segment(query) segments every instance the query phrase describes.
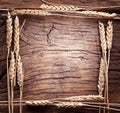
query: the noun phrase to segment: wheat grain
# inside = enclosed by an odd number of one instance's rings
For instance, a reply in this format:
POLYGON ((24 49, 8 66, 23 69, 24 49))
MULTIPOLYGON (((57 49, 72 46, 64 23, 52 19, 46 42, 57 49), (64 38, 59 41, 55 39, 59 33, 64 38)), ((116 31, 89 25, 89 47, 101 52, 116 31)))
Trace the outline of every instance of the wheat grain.
POLYGON ((6 23, 7 25, 7 36, 6 40, 8 52, 7 53, 7 80, 8 94, 8 105, 9 113, 11 112, 10 107, 10 87, 9 83, 10 85, 9 76, 8 63, 9 53, 12 41, 12 34, 13 32, 12 19, 10 14, 9 11, 7 16, 8 16, 6 23))
POLYGON ((35 9, 37 10, 27 9, 24 9, 20 10, 14 10, 10 13, 13 15, 19 15, 17 14, 22 15, 39 15, 44 16, 51 15, 51 13, 46 12, 48 11, 40 10, 35 9))
POLYGON ((100 96, 104 95, 103 94, 105 82, 105 63, 102 57, 101 59, 100 65, 99 74, 98 87, 98 91, 100 96))

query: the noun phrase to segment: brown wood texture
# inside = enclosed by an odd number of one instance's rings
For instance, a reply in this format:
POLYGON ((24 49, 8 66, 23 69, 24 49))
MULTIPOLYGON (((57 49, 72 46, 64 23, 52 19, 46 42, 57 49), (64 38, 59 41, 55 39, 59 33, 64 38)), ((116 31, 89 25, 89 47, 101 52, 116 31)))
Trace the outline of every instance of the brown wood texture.
MULTIPOLYGON (((65 4, 76 5, 80 7, 91 7, 89 8, 95 7, 99 7, 97 8, 104 7, 108 7, 113 6, 111 7, 115 6, 119 7, 120 5, 120 1, 118 0, 45 0, 48 2, 56 4, 65 4)), ((42 3, 41 0, 1 0, 0 3, 0 8, 39 8, 39 7, 41 4, 42 3)), ((119 8, 114 8, 117 9, 119 8)))
MULTIPOLYGON (((21 24, 26 18, 26 22, 21 32, 20 47, 21 48, 20 53, 21 54, 24 68, 25 77, 23 97, 24 100, 46 99, 50 99, 54 98, 74 96, 81 95, 98 94, 97 89, 98 74, 100 57, 101 52, 100 47, 99 35, 98 30, 98 20, 92 19, 80 19, 51 16, 49 17, 44 17, 20 16, 21 24)), ((120 21, 114 19, 113 23, 114 27, 114 33, 113 48, 111 53, 111 57, 109 73, 109 92, 110 102, 120 102, 120 81, 119 83, 120 77, 120 55, 119 51, 120 51, 119 45, 120 39, 120 31, 118 30, 120 26, 120 21)), ((0 100, 7 100, 7 95, 6 74, 6 56, 7 52, 6 45, 6 31, 5 18, 1 17, 0 20, 0 80, 0 100)), ((46 110, 46 108, 40 108, 35 112, 40 112, 40 111, 45 113, 54 111, 56 113, 62 113, 62 111, 54 108, 46 110)), ((24 108, 25 113, 34 113, 36 108, 32 110, 27 107, 24 108)), ((17 86, 15 89, 15 100, 18 100, 19 96, 19 90, 17 86)), ((4 111, 5 107, 1 106, 1 112, 6 113, 6 111, 4 111)), ((73 110, 69 113, 76 113, 78 112, 73 110)), ((107 20, 100 20, 104 22, 107 22, 107 20)), ((89 111, 83 110, 83 113, 89 111)))

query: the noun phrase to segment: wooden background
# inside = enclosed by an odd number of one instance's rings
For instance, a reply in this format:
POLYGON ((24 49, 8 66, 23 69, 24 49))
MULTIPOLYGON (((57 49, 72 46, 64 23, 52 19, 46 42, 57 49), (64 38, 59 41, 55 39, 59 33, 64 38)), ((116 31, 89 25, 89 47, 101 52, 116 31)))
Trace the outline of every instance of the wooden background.
MULTIPOLYGON (((21 32, 20 37, 20 49, 21 47, 20 54, 21 54, 24 68, 25 77, 23 97, 24 100, 49 99, 53 98, 66 97, 72 96, 94 94, 98 94, 97 89, 98 74, 100 58, 101 53, 100 46, 98 26, 98 20, 93 19, 82 19, 52 16, 46 17, 20 16, 21 25, 25 18, 26 22, 21 32)), ((120 103, 120 81, 119 83, 120 77, 120 49, 119 45, 120 39, 120 30, 119 32, 120 24, 120 20, 113 20, 114 31, 113 48, 112 48, 110 64, 109 75, 109 92, 110 102, 115 102, 120 103)), ((6 56, 7 52, 6 43, 6 25, 5 21, 6 21, 4 17, 0 17, 0 101, 7 100, 6 70, 6 56)), ((93 110, 79 109, 59 109, 51 107, 45 107, 36 108, 24 106, 24 113, 64 113, 76 113, 80 112, 85 113, 89 112, 94 112, 93 110)), ((2 0, 0 3, 1 8, 25 7, 29 7, 33 8, 38 7, 41 2, 36 0, 24 0, 20 2, 14 1, 2 0)), ((70 0, 69 4, 86 6, 91 7, 91 3, 94 6, 98 6, 98 3, 100 3, 99 7, 106 6, 114 6, 118 5, 119 7, 120 2, 116 0, 103 1, 101 0, 96 1, 94 0, 89 1, 85 0, 77 1, 79 0, 70 0)), ((17 86, 15 89, 15 100, 19 100, 19 90, 17 86)), ((7 106, 0 106, 0 113, 7 113, 7 106)), ((50 2, 55 3, 68 3, 68 0, 61 1, 57 0, 55 1, 49 0, 50 2)), ((108 21, 106 20, 99 20, 105 23, 108 21)), ((15 109, 17 113, 18 105, 15 109)))

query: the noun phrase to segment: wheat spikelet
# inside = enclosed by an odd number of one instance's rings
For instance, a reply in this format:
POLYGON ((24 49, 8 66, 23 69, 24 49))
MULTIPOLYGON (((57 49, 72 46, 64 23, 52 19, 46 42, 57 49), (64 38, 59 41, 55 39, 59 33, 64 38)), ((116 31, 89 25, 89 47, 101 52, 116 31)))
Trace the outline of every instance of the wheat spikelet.
POLYGON ((113 28, 112 21, 108 21, 108 24, 106 33, 107 35, 106 36, 108 49, 109 51, 112 47, 112 43, 113 37, 113 28))
POLYGON ((80 10, 80 8, 72 5, 48 5, 44 3, 39 7, 42 9, 47 10, 60 11, 73 11, 80 10))
POLYGON ((103 94, 105 82, 105 77, 104 79, 105 73, 105 63, 102 57, 101 60, 100 65, 99 74, 98 87, 98 91, 100 96, 104 95, 103 94))
POLYGON ((12 34, 13 32, 12 19, 10 14, 9 11, 7 16, 8 16, 6 23, 7 25, 6 24, 7 28, 7 36, 6 40, 8 52, 7 53, 7 80, 8 94, 8 105, 9 113, 11 112, 10 109, 10 87, 9 83, 10 85, 9 76, 8 63, 9 53, 12 41, 12 34))
POLYGON ((85 96, 76 96, 65 98, 64 100, 75 102, 80 101, 80 102, 87 101, 102 101, 104 98, 102 96, 98 95, 89 95, 85 96))
POLYGON ((44 16, 51 15, 51 13, 46 12, 48 11, 40 10, 35 9, 37 10, 27 9, 24 9, 20 10, 14 10, 10 13, 13 15, 19 15, 17 14, 22 15, 39 15, 44 16))

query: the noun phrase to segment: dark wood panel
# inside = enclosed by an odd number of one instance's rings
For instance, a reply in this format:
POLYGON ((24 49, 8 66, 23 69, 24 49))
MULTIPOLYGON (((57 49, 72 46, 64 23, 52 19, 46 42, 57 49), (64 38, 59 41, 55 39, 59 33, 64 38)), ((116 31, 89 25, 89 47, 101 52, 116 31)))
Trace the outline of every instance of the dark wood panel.
MULTIPOLYGON (((23 96, 24 100, 39 99, 47 99, 61 97, 65 97, 77 95, 90 94, 97 94, 97 84, 98 74, 100 55, 100 51, 99 44, 100 46, 98 31, 98 20, 92 19, 77 19, 61 17, 33 17, 29 16, 29 17, 20 17, 22 22, 26 18, 26 22, 22 30, 20 43, 21 49, 20 54, 21 52, 22 57, 25 75, 24 92, 23 96)), ((109 73, 109 90, 110 102, 120 102, 120 81, 119 83, 120 77, 120 49, 119 45, 120 39, 120 32, 118 29, 120 26, 120 21, 114 20, 113 24, 114 26, 114 33, 113 48, 111 54, 111 59, 109 73)), ((4 18, 0 18, 0 78, 0 100, 7 100, 6 72, 6 55, 7 51, 6 46, 6 27, 4 18)), ((66 110, 61 111, 57 109, 52 108, 52 111, 51 109, 41 108, 38 109, 25 107, 24 110, 25 112, 34 113, 34 109, 38 112, 41 111, 45 113, 53 111, 57 113, 61 113, 66 110)), ((15 89, 15 100, 18 100, 19 96, 18 86, 15 89)), ((78 111, 71 110, 70 112, 78 113, 78 111)), ((4 108, 3 106, 1 112, 5 113, 4 108)), ((87 113, 87 110, 83 110, 83 113, 87 113)), ((101 20, 105 22, 107 20, 101 20)))

